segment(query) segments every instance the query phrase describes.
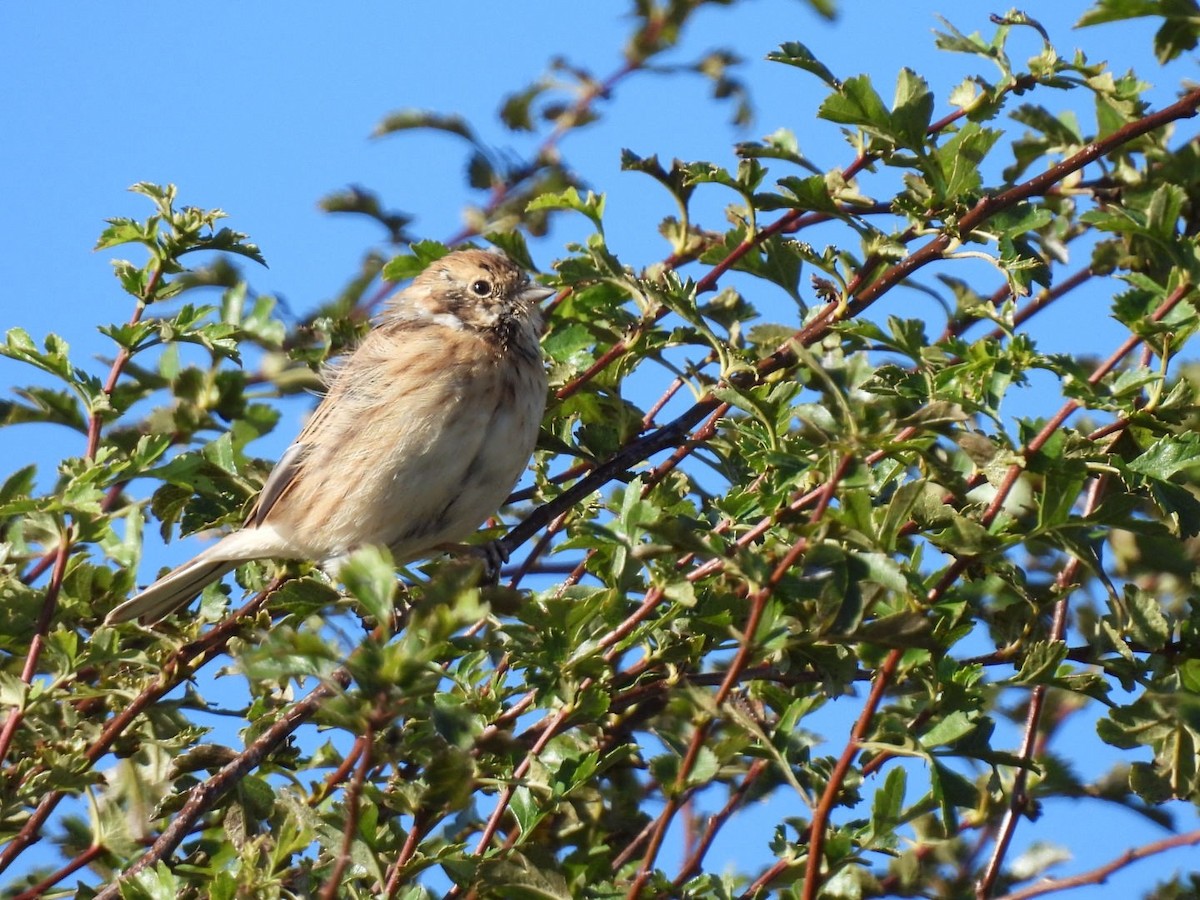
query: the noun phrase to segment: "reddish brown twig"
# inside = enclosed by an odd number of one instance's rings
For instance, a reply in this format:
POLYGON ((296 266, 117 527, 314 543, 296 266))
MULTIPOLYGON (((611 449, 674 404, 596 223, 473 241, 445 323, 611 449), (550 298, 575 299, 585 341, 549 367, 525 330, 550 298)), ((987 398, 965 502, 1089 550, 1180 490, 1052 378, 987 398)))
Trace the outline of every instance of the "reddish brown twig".
POLYGON ((724 806, 716 813, 709 817, 701 834, 682 865, 673 883, 676 888, 681 888, 688 879, 700 873, 705 856, 721 829, 744 802, 751 788, 768 766, 767 760, 755 759, 750 765, 738 786, 732 790, 724 806))
MULTIPOLYGON (((74 526, 66 526, 61 530, 58 547, 54 552, 53 570, 22 670, 21 679, 25 685, 31 684, 54 615, 74 540, 74 526)), ((9 710, 0 734, 0 765, 6 759, 17 728, 23 719, 23 710, 14 708, 9 710)), ((114 360, 101 390, 110 398, 131 355, 127 347, 121 346, 114 360)), ((99 408, 93 408, 89 414, 85 458, 91 460, 95 458, 98 449, 102 424, 102 417, 99 408)), ((147 300, 153 296, 162 277, 162 269, 159 265, 148 280, 129 320, 129 325, 136 325, 141 319, 147 300)), ((44 569, 37 566, 27 574, 28 583, 41 574, 44 569)))
MULTIPOLYGON (((1024 764, 1017 767, 1007 807, 987 866, 976 886, 976 897, 982 900, 990 896, 1001 870, 1021 815, 1027 811, 1030 800, 1027 789, 1028 776, 1035 754, 1047 688, 1045 684, 1037 684, 1031 692, 1021 744, 1018 755, 1024 764)), ((1048 640, 1052 642, 1062 641, 1065 635, 1070 588, 1076 583, 1081 563, 1077 557, 1071 557, 1056 576, 1056 587, 1060 596, 1056 602, 1048 640)), ((1085 518, 1098 506, 1103 493, 1105 478, 1097 477, 1091 482, 1082 512, 1085 518)))
POLYGON ((890 651, 877 672, 866 702, 837 761, 815 810, 809 831, 810 835, 802 896, 805 900, 815 900, 820 886, 824 844, 828 821, 849 770, 858 753, 861 743, 866 739, 885 692, 894 676, 904 652, 900 647, 890 651))
POLYGON ((249 772, 258 767, 264 758, 276 749, 327 700, 350 684, 349 672, 340 668, 330 678, 284 712, 280 718, 218 772, 191 790, 185 803, 151 847, 115 881, 97 894, 97 900, 114 900, 120 895, 120 885, 141 871, 167 859, 191 831, 196 824, 230 788, 249 772))
POLYGON ((400 852, 389 868, 384 889, 385 896, 389 898, 394 897, 401 886, 401 878, 405 868, 411 860, 424 836, 432 826, 436 819, 419 809, 414 816, 413 823, 407 834, 400 852))
POLYGON ((356 739, 350 751, 342 761, 335 771, 330 774, 318 789, 314 791, 308 802, 309 806, 316 807, 331 795, 335 788, 349 777, 356 767, 359 760, 369 748, 369 743, 364 735, 360 735, 356 739))
MULTIPOLYGON (((517 787, 551 739, 557 734, 558 730, 571 714, 571 706, 564 705, 555 712, 541 735, 514 771, 510 781, 502 790, 496 806, 486 823, 473 852, 477 857, 484 853, 498 830, 500 822, 507 811, 517 787)), ((462 892, 457 885, 446 894, 447 898, 456 897, 462 892)), ((580 692, 590 686, 591 679, 585 679, 580 685, 580 692)))
POLYGON ((360 737, 358 746, 362 747, 359 763, 345 792, 345 819, 343 841, 334 866, 320 895, 323 900, 334 900, 343 894, 342 878, 351 860, 351 852, 358 829, 360 804, 361 795, 372 760, 372 748, 374 737, 374 723, 368 722, 366 732, 360 737))
MULTIPOLYGON (((791 546, 774 567, 766 583, 750 600, 750 609, 737 651, 712 701, 717 709, 726 702, 746 667, 755 644, 755 638, 764 608, 778 586, 808 549, 808 537, 802 537, 791 546)), ((674 816, 691 792, 687 783, 715 721, 711 717, 703 720, 696 728, 680 766, 672 789, 666 799, 665 809, 659 815, 640 866, 627 893, 628 900, 636 900, 650 875, 666 832, 674 816)), ((812 521, 820 521, 851 462, 850 457, 844 457, 837 470, 825 485, 822 499, 813 511, 812 521)))
POLYGON ((1003 895, 999 900, 1028 900, 1035 897, 1072 888, 1105 883, 1109 876, 1133 862, 1175 849, 1200 844, 1200 830, 1194 830, 1129 849, 1114 859, 1102 865, 1074 876, 1063 878, 1049 878, 1023 889, 1003 895))
MULTIPOLYGON (((107 753, 117 739, 137 716, 167 693, 176 688, 211 660, 225 651, 229 641, 283 581, 277 579, 250 601, 196 641, 182 647, 166 661, 158 678, 128 703, 107 723, 94 743, 87 748, 84 755, 89 764, 94 764, 107 753)), ((42 798, 16 836, 0 852, 0 873, 8 868, 26 848, 39 840, 42 827, 66 794, 62 791, 53 791, 42 798)))
POLYGON ((104 855, 108 851, 101 845, 94 844, 76 856, 65 865, 32 887, 14 896, 11 900, 36 900, 62 881, 104 855))

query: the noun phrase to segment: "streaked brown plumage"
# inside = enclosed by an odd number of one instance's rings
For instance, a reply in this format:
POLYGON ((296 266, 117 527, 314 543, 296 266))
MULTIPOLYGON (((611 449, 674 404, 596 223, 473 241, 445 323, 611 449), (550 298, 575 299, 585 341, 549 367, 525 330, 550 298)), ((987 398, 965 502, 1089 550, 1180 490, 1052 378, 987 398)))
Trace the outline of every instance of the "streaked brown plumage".
POLYGON ((537 303, 552 292, 533 283, 507 258, 484 250, 455 251, 434 263, 390 300, 378 323, 355 350, 331 369, 328 393, 270 475, 245 525, 109 612, 109 624, 137 618, 152 623, 189 602, 205 586, 247 560, 263 558, 291 558, 335 562, 363 544, 387 544, 399 563, 420 558, 467 537, 501 505, 530 459, 545 404, 547 385, 539 344, 541 318, 537 303))

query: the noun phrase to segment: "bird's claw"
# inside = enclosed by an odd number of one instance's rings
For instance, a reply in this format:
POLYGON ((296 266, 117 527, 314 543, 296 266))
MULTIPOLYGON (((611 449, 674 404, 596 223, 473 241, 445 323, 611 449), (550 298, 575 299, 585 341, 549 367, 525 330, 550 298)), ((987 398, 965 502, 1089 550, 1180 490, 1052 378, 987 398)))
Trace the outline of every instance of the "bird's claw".
POLYGON ((448 544, 438 548, 456 555, 473 557, 481 562, 483 566, 481 583, 493 585, 498 582, 503 565, 508 562, 511 555, 501 540, 497 539, 481 545, 455 544, 448 544))
POLYGON ((477 548, 484 563, 484 570, 483 577, 486 584, 495 584, 499 581, 502 567, 509 559, 509 552, 500 540, 492 540, 477 548))

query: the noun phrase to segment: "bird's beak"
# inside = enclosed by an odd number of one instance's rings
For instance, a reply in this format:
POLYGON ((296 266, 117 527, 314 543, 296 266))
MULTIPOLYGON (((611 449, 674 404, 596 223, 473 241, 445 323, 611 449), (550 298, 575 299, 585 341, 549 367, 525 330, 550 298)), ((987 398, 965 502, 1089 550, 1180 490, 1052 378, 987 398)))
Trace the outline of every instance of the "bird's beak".
POLYGON ((523 289, 519 295, 519 299, 524 303, 531 305, 539 304, 543 301, 553 296, 557 293, 556 289, 543 286, 535 283, 532 283, 523 289))

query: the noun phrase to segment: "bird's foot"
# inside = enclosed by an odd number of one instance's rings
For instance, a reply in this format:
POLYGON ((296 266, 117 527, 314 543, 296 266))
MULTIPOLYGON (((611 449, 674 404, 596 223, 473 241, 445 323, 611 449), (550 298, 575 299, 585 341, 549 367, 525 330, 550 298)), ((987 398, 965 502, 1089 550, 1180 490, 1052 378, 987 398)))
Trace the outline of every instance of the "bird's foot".
POLYGON ((486 584, 496 584, 499 579, 502 567, 509 559, 509 552, 500 540, 493 540, 481 545, 455 544, 444 544, 439 549, 455 555, 472 557, 479 560, 483 565, 482 582, 486 584))

